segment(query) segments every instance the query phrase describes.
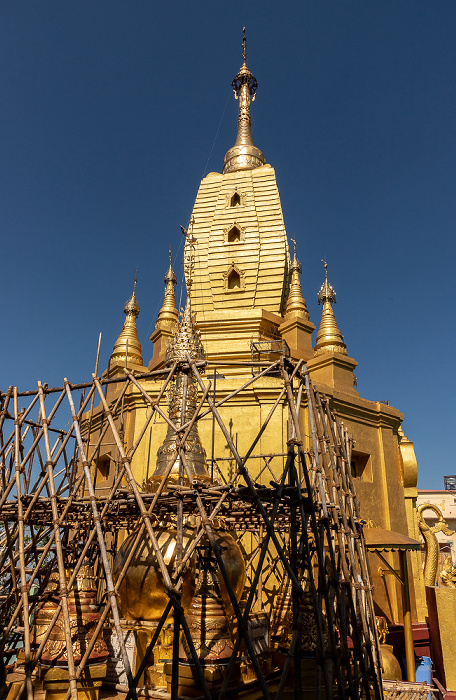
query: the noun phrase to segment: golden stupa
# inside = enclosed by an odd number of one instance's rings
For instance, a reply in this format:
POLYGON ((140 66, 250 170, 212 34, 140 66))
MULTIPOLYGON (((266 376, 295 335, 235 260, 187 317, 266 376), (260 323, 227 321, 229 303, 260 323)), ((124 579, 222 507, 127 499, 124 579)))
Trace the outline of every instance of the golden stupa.
MULTIPOLYGON (((323 309, 315 341, 311 338, 316 326, 310 319, 300 280, 301 268, 296 252, 290 254, 275 173, 260 149, 254 145, 251 130, 250 108, 259 85, 247 65, 244 51, 242 67, 231 84, 240 107, 235 145, 225 154, 221 173, 211 172, 200 182, 186 239, 184 260, 191 291, 182 317, 179 321, 174 294, 175 276, 171 266, 166 274, 164 299, 152 336, 153 352, 149 362, 143 365, 133 329, 136 311, 131 310, 110 360, 109 375, 122 374, 126 365, 140 373, 167 367, 171 361, 184 360, 190 344, 194 358, 205 356, 208 360, 232 363, 223 368, 223 377, 217 380, 217 395, 222 399, 244 384, 252 370, 234 363, 254 359, 261 350, 273 358, 279 344, 292 358, 305 360, 312 383, 325 395, 354 440, 351 467, 362 516, 382 528, 417 539, 419 535, 415 510, 417 467, 413 444, 401 435, 402 413, 385 402, 362 398, 357 390, 354 372, 358 362, 350 356, 334 312, 335 292, 328 280, 326 261, 324 281, 317 297, 323 309), (129 325, 128 354, 125 340, 127 321, 129 325)), ((244 391, 242 400, 220 407, 220 413, 240 454, 246 453, 275 400, 279 379, 266 375, 244 391)), ((170 480, 178 481, 179 463, 175 455, 172 432, 164 420, 155 420, 148 441, 141 441, 131 465, 137 482, 152 492, 172 460, 170 480)), ((199 421, 197 432, 190 437, 189 462, 197 480, 211 480, 207 456, 219 455, 217 466, 222 476, 228 479, 234 467, 224 435, 214 432, 211 419, 199 421)), ((381 571, 381 561, 371 554, 376 609, 390 624, 403 622, 401 586, 394 576, 385 577, 381 571)), ((132 386, 125 396, 124 436, 126 451, 134 445, 146 420, 148 410, 139 391, 132 386)), ((287 417, 285 411, 273 414, 271 429, 260 436, 258 454, 287 453, 287 417)), ((419 552, 410 552, 412 622, 424 622, 427 613, 419 552)), ((169 411, 176 423, 188 421, 188 415, 179 417, 183 380, 178 378, 169 391, 169 411)), ((262 593, 266 610, 272 609, 281 582, 271 575, 262 593)), ((251 478, 268 481, 261 459, 250 461, 251 478)), ((157 396, 160 388, 151 378, 142 382, 151 397, 157 396)), ((121 390, 114 383, 107 387, 107 399, 114 403, 121 390)), ((99 482, 98 488, 109 489, 114 473, 99 482)), ((100 452, 115 461, 107 439, 100 452)), ((189 400, 196 403, 196 388, 189 382, 189 400)), ((399 567, 394 553, 385 554, 393 568, 399 567)), ((304 423, 301 432, 308 443, 310 431, 304 423)))

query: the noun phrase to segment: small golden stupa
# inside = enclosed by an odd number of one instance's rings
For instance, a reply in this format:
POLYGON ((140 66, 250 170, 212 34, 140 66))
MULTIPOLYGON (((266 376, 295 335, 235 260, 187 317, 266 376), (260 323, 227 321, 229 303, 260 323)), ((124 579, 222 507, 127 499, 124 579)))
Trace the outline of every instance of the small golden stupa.
POLYGON ((296 316, 303 317, 307 322, 309 319, 309 314, 305 300, 303 296, 299 277, 302 271, 301 265, 296 256, 296 241, 292 239, 294 250, 294 256, 290 266, 290 272, 291 276, 290 285, 285 311, 285 319, 289 319, 296 316))
POLYGON ((122 329, 115 344, 110 358, 111 362, 115 362, 126 363, 128 366, 135 365, 143 366, 143 362, 141 345, 138 337, 136 325, 136 319, 139 314, 140 310, 135 293, 137 281, 135 277, 133 292, 131 296, 125 304, 124 311, 126 318, 122 329))
POLYGON ((318 295, 318 303, 323 305, 321 321, 316 338, 316 344, 314 350, 314 357, 330 352, 335 352, 347 355, 347 350, 343 336, 340 331, 337 324, 332 306, 336 301, 336 294, 333 288, 328 281, 327 270, 328 266, 326 260, 324 261, 325 273, 325 278, 318 295))

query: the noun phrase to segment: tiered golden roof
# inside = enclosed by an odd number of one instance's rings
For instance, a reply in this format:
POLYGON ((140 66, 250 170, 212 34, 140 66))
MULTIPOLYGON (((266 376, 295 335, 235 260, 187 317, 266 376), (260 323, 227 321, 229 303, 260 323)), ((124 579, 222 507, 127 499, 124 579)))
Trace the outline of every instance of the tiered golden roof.
POLYGON ((324 260, 325 272, 325 280, 318 294, 318 303, 323 305, 322 316, 319 329, 316 338, 316 344, 314 350, 314 355, 317 356, 327 353, 334 352, 347 355, 347 351, 343 336, 340 331, 337 324, 332 306, 336 301, 336 294, 332 286, 329 284, 327 274, 327 264, 324 260))
POLYGON ((232 82, 235 99, 239 99, 239 107, 238 130, 235 145, 225 155, 223 166, 223 174, 241 170, 250 170, 259 167, 265 163, 264 153, 254 146, 251 130, 250 103, 254 101, 258 83, 246 65, 246 39, 244 26, 243 31, 243 63, 240 70, 232 82))
POLYGON ((164 279, 166 285, 164 302, 160 310, 156 324, 156 328, 169 328, 176 325, 178 321, 178 312, 176 304, 174 288, 177 281, 177 279, 172 267, 171 260, 171 250, 170 252, 170 262, 169 267, 164 279))
POLYGON ((137 334, 136 319, 139 314, 140 310, 135 293, 137 279, 135 279, 133 293, 125 305, 124 310, 126 317, 122 330, 118 337, 113 349, 110 360, 112 362, 122 362, 128 365, 132 364, 143 365, 142 350, 137 334))
POLYGON ((294 256, 290 266, 291 277, 290 286, 285 313, 285 318, 288 319, 294 316, 299 316, 309 320, 309 314, 304 297, 303 296, 299 277, 302 271, 301 265, 296 256, 296 241, 292 238, 294 249, 294 256))

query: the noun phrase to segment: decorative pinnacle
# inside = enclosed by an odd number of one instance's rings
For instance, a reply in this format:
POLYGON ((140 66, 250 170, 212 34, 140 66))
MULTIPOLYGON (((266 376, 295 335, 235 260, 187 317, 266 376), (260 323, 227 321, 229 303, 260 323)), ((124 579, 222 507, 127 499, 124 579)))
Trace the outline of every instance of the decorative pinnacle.
POLYGON ((309 320, 309 315, 305 300, 303 296, 299 276, 302 271, 301 265, 296 256, 296 241, 292 238, 294 250, 294 256, 290 266, 291 278, 290 287, 285 312, 285 318, 289 318, 299 316, 309 320))
POLYGON ((315 356, 333 352, 347 355, 347 351, 343 336, 340 331, 337 324, 332 306, 336 301, 336 293, 328 281, 326 256, 323 261, 325 269, 325 280, 318 294, 318 303, 323 305, 322 314, 320 325, 316 338, 316 344, 314 350, 315 356))
POLYGON ((137 273, 136 273, 132 295, 126 303, 124 309, 126 316, 123 327, 116 341, 110 358, 111 362, 118 362, 125 363, 127 367, 133 364, 142 366, 143 364, 141 345, 138 338, 136 326, 136 319, 139 314, 140 308, 136 298, 135 292, 137 281, 137 273))
POLYGON ((324 264, 325 272, 325 280, 320 289, 318 296, 318 304, 322 304, 326 301, 331 303, 336 303, 336 293, 333 288, 328 281, 327 271, 328 265, 325 258, 321 260, 324 264))
POLYGON ((172 265, 172 257, 171 250, 169 250, 169 267, 164 278, 164 282, 168 285, 169 282, 172 282, 174 286, 177 282, 177 278, 173 270, 172 265))
POLYGON ((131 296, 126 303, 124 309, 124 313, 127 315, 134 315, 136 318, 139 314, 140 310, 136 297, 135 293, 137 281, 137 269, 136 272, 134 281, 133 292, 131 296))
POLYGON ((292 238, 291 240, 293 244, 294 256, 290 266, 290 270, 292 271, 295 269, 297 269, 300 275, 302 271, 302 267, 296 256, 296 240, 292 238))
POLYGON ((169 255, 170 262, 169 267, 165 275, 164 280, 166 286, 163 306, 160 310, 156 324, 156 328, 166 329, 170 332, 175 329, 178 319, 178 314, 175 297, 174 287, 177 282, 177 279, 172 267, 171 260, 171 249, 169 255))
POLYGON ((235 171, 253 169, 259 167, 265 163, 264 154, 254 146, 251 130, 250 105, 254 100, 258 82, 246 65, 246 39, 244 26, 243 31, 243 63, 240 70, 231 83, 234 93, 235 99, 239 99, 238 133, 234 147, 227 152, 224 159, 223 168, 223 174, 235 171))

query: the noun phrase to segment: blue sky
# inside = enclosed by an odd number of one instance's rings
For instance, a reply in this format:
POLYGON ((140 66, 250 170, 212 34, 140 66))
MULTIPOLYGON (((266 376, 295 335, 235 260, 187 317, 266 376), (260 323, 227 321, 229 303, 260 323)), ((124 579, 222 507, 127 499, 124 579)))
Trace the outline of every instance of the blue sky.
POLYGON ((320 0, 293 2, 210 2, 121 0, 3 0, 0 12, 0 144, 0 233, 2 245, 2 355, 0 389, 16 383, 20 390, 34 388, 38 379, 59 386, 64 375, 74 382, 84 381, 93 370, 99 331, 103 332, 101 367, 105 366, 123 321, 123 310, 138 265, 139 335, 147 361, 153 352, 149 340, 163 296, 163 278, 171 245, 179 280, 182 276, 180 224, 187 224, 201 177, 210 171, 220 171, 224 153, 235 141, 237 107, 229 84, 240 67, 242 25, 247 27, 249 66, 260 83, 252 110, 254 139, 276 171, 288 235, 296 235, 303 270, 302 285, 312 319, 318 325, 317 293, 323 278, 321 259, 326 252, 330 280, 339 295, 335 312, 350 354, 360 363, 356 373, 361 396, 387 401, 404 412, 404 431, 416 444, 421 487, 443 488, 443 475, 456 473, 453 440, 455 421, 455 288, 454 265, 456 218, 455 182, 456 6, 453 0, 320 0))

